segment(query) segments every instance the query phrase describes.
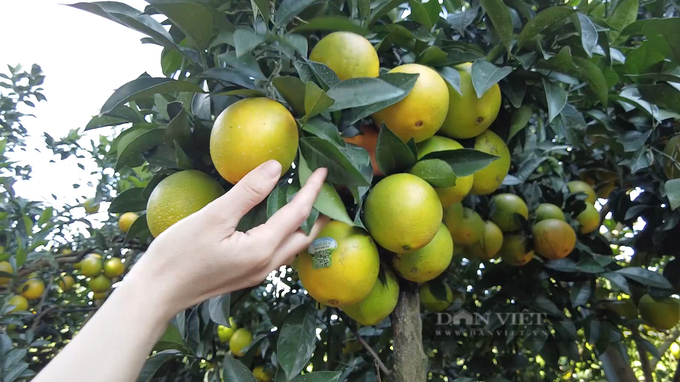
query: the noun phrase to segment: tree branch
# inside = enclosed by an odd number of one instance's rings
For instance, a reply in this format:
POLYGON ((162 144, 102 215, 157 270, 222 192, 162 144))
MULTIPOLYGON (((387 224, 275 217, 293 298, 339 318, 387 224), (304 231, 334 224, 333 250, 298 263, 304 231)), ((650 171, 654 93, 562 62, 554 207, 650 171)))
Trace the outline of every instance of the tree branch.
MULTIPOLYGON (((41 259, 23 267, 17 272, 17 276, 22 277, 27 275, 38 270, 43 267, 46 267, 51 265, 50 261, 46 259, 41 259)), ((76 263, 80 261, 88 254, 92 253, 96 249, 90 248, 77 253, 76 254, 62 257, 56 257, 55 259, 57 263, 61 264, 72 263, 76 263)))
POLYGON ((636 341, 636 345, 638 352, 644 376, 646 382, 654 382, 652 374, 652 370, 650 364, 650 362, 647 351, 640 343, 641 340, 643 340, 637 328, 633 328, 633 334, 636 341))
POLYGON ((373 349, 360 335, 356 327, 349 322, 349 317, 344 313, 336 309, 336 313, 342 318, 343 322, 348 329, 353 333, 357 340, 369 353, 373 357, 375 362, 383 372, 386 376, 390 377, 390 372, 379 357, 379 356, 373 349))

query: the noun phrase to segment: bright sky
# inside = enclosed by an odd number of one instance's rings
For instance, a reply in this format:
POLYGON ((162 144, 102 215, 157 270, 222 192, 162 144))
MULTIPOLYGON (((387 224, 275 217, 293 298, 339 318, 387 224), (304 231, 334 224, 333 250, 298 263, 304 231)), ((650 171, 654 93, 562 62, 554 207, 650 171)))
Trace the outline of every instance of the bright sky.
MULTIPOLYGON (((4 36, 0 45, 0 72, 7 73, 6 64, 20 64, 28 69, 34 62, 41 66, 46 76, 46 80, 43 86, 47 101, 38 104, 35 110, 23 110, 35 114, 37 118, 28 118, 23 121, 36 145, 43 147, 43 131, 56 138, 63 137, 73 128, 82 130, 92 116, 98 114, 101 106, 117 87, 135 78, 145 71, 154 76, 162 76, 160 65, 160 46, 141 44, 140 39, 144 36, 125 27, 90 13, 63 5, 53 0, 0 0, 0 36, 4 36)), ((53 204, 50 194, 56 194, 62 202, 73 203, 78 196, 94 197, 94 189, 86 186, 87 181, 92 179, 70 161, 50 163, 51 155, 30 152, 20 158, 33 166, 33 180, 15 186, 19 195, 32 200, 43 200, 53 204), (72 189, 74 182, 83 185, 77 190, 72 189)), ((147 3, 141 0, 122 0, 141 11, 147 3)), ((99 129, 89 134, 95 138, 99 135, 99 129)))

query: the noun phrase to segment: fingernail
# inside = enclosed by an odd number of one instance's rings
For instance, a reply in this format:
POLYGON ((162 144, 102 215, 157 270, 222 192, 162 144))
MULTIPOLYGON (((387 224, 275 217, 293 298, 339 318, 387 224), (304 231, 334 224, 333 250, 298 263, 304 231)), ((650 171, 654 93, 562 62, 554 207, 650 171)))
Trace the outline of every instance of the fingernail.
POLYGON ((270 177, 280 176, 282 167, 280 163, 278 161, 274 160, 269 160, 262 165, 261 170, 264 174, 270 177))

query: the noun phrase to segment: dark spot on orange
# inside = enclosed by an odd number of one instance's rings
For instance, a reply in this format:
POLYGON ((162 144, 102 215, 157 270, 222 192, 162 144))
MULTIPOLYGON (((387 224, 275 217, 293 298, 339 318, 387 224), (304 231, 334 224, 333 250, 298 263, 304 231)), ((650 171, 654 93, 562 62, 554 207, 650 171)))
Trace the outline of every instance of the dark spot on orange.
POLYGON ((411 247, 407 245, 403 245, 405 246, 402 246, 402 249, 406 250, 410 250, 411 248, 411 247))
POLYGON ((333 306, 337 306, 339 303, 339 301, 335 299, 330 299, 332 300, 328 300, 328 305, 333 306))
POLYGON ((477 125, 481 124, 484 120, 484 118, 480 116, 476 118, 475 123, 477 125))
POLYGON ((414 267, 409 271, 413 274, 417 274, 418 272, 418 267, 414 267))
POLYGON ((423 121, 417 121, 415 124, 416 127, 420 127, 423 126, 423 121))

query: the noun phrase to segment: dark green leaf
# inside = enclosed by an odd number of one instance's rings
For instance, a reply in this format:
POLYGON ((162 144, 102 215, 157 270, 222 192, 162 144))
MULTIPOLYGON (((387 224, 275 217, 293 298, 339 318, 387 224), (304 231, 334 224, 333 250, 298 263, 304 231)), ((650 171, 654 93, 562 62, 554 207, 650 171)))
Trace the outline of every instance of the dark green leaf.
POLYGON ((513 68, 509 67, 503 67, 499 68, 485 60, 477 60, 472 64, 471 71, 471 75, 472 83, 476 93, 477 98, 481 98, 487 90, 511 73, 513 68))
POLYGON ((491 20, 491 22, 498 33, 507 51, 510 52, 513 36, 513 24, 508 9, 501 0, 480 0, 481 5, 491 20))
POLYGON ((339 146, 343 146, 346 144, 339 133, 337 126, 329 122, 322 118, 313 118, 301 127, 303 130, 315 135, 328 141, 334 143, 339 146))
POLYGON ((478 14, 478 9, 474 7, 469 9, 461 12, 451 13, 447 16, 447 20, 448 24, 452 26, 461 35, 465 36, 466 32, 466 28, 475 20, 478 14))
POLYGON ((177 92, 186 92, 203 93, 202 89, 194 83, 166 78, 141 77, 125 84, 116 90, 113 94, 105 103, 102 107, 100 115, 107 114, 119 106, 127 102, 151 96, 157 94, 177 92))
POLYGON ((508 137, 509 142, 514 136, 526 127, 529 121, 533 114, 531 106, 527 105, 523 105, 512 114, 510 124, 510 131, 508 137))
POLYGON ((405 0, 391 0, 384 2, 380 3, 372 12, 365 25, 370 26, 376 21, 381 18, 394 8, 405 2, 405 0))
POLYGON ((383 124, 378 134, 376 150, 376 160, 381 171, 387 175, 403 171, 413 166, 416 162, 416 155, 409 146, 405 143, 387 127, 383 124))
MULTIPOLYGON (((335 85, 340 82, 335 72, 327 66, 325 64, 312 61, 307 61, 306 64, 311 70, 314 75, 325 90, 327 90, 335 85)), ((294 63, 297 69, 298 62, 294 63)))
POLYGON ((421 0, 409 0, 409 2, 411 13, 410 18, 411 16, 412 20, 425 26, 428 30, 431 29, 434 24, 433 20, 431 20, 428 13, 426 9, 421 2, 421 0))
POLYGON ((451 167, 456 175, 460 177, 472 175, 500 157, 472 149, 459 149, 457 150, 449 150, 432 152, 424 156, 421 160, 430 159, 440 159, 448 163, 451 167))
POLYGON ((293 29, 292 32, 313 31, 321 30, 326 31, 346 31, 355 33, 361 35, 366 35, 370 33, 369 29, 364 28, 348 18, 343 16, 321 16, 310 20, 293 29))
POLYGON ((644 33, 650 43, 667 58, 677 65, 680 65, 680 36, 677 31, 680 30, 680 18, 666 18, 662 19, 653 20, 646 24, 643 28, 644 33))
POLYGON ((667 197, 668 197, 671 210, 674 210, 680 207, 680 179, 672 179, 665 182, 665 192, 667 197))
POLYGON ((270 14, 271 14, 269 1, 267 0, 254 0, 256 7, 260 12, 265 20, 270 20, 270 14))
POLYGON ((296 377, 292 382, 338 382, 341 374, 341 372, 322 371, 310 373, 296 377))
POLYGON ((643 99, 658 105, 659 107, 667 109, 676 113, 680 113, 680 91, 673 87, 667 84, 657 84, 653 85, 644 85, 637 87, 643 99))
POLYGON ((148 382, 152 380, 153 376, 163 364, 171 359, 182 355, 178 350, 163 350, 165 351, 158 352, 147 359, 137 379, 137 382, 148 382))
POLYGON ((184 34, 191 43, 197 48, 202 51, 206 49, 209 45, 213 34, 213 20, 210 12, 208 8, 198 2, 185 0, 146 0, 150 3, 159 11, 167 16, 184 34))
POLYGON ((208 307, 211 320, 217 324, 229 327, 231 326, 229 322, 230 310, 231 295, 228 293, 210 298, 208 303, 208 307))
POLYGON ((237 28, 233 33, 234 44, 236 53, 236 57, 240 57, 247 53, 251 51, 260 44, 264 42, 266 38, 266 36, 258 34, 253 29, 249 28, 245 28, 237 28))
POLYGON ((306 113, 304 101, 306 86, 299 78, 290 76, 278 76, 273 79, 272 82, 274 86, 287 103, 292 107, 296 115, 302 116, 306 113))
MULTIPOLYGON (((341 221, 350 225, 355 225, 348 214, 344 204, 340 196, 335 188, 327 183, 324 184, 314 204, 315 209, 334 220, 341 221)), ((302 155, 300 158, 298 171, 300 184, 304 186, 307 180, 312 173, 302 155)))
POLYGON ((279 364, 286 374, 287 380, 291 380, 301 372, 307 364, 314 350, 316 343, 315 309, 309 305, 301 305, 295 309, 289 314, 281 328, 277 344, 277 352, 279 364))
POLYGON ((245 54, 239 57, 236 56, 236 52, 228 52, 218 56, 218 58, 242 74, 249 77, 260 80, 265 80, 266 78, 262 72, 254 56, 250 54, 245 54))
POLYGON ((566 104, 567 100, 567 93, 559 84, 551 82, 545 78, 542 78, 543 83, 547 101, 549 114, 549 121, 551 122, 562 110, 566 104))
POLYGON ((248 368, 240 361, 235 359, 228 354, 226 354, 223 362, 222 373, 222 377, 225 382, 257 382, 255 377, 248 368))
POLYGON ((561 259, 544 261, 545 267, 558 271, 563 272, 571 273, 578 272, 578 267, 577 269, 576 264, 573 260, 566 258, 561 259))
POLYGON ((274 214, 286 204, 286 190, 279 185, 277 185, 267 198, 267 205, 266 209, 267 219, 271 218, 274 214))
POLYGON ((588 16, 578 12, 570 17, 576 26, 581 38, 582 47, 588 56, 592 57, 593 49, 597 46, 598 38, 598 32, 595 26, 588 16))
POLYGON ((586 273, 590 273, 594 274, 603 272, 606 270, 593 259, 591 258, 582 258, 576 265, 579 271, 586 273))
POLYGON ((627 26, 634 22, 637 18, 639 4, 639 0, 621 0, 614 9, 610 16, 606 19, 607 23, 613 30, 609 30, 609 40, 613 42, 616 40, 620 32, 627 26))
POLYGON ((413 174, 428 182, 428 183, 434 187, 451 187, 455 186, 457 177, 448 163, 440 159, 425 159, 417 162, 409 172, 413 174))
POLYGON ((644 145, 644 144, 650 136, 653 131, 654 130, 650 129, 649 130, 642 132, 634 130, 626 132, 618 137, 616 141, 622 144, 625 152, 633 152, 637 150, 644 145))
POLYGON ((644 285, 655 287, 663 289, 672 289, 672 287, 668 280, 660 274, 656 272, 650 271, 646 269, 638 267, 625 267, 614 272, 625 277, 636 281, 644 285))
POLYGON ((218 68, 212 68, 203 72, 197 75, 198 77, 212 79, 221 81, 240 86, 249 89, 256 89, 256 87, 252 80, 246 75, 242 74, 234 69, 230 68, 224 68, 220 67, 218 68))
POLYGON ((278 4, 277 10, 275 16, 275 26, 284 26, 290 22, 296 16, 305 9, 311 5, 320 0, 284 0, 278 4))
POLYGON ((537 14, 536 17, 529 21, 522 30, 518 38, 518 48, 521 48, 525 44, 536 37, 540 33, 547 28, 553 26, 560 21, 569 16, 575 11, 568 7, 552 7, 544 10, 537 14))
POLYGON ((439 69, 439 73, 458 93, 462 95, 460 88, 460 74, 457 70, 448 67, 444 67, 439 69))
POLYGON ((657 348, 650 342, 642 337, 636 336, 634 338, 637 346, 646 349, 647 352, 653 357, 657 359, 661 359, 662 356, 657 348))
POLYGON ((134 238, 138 238, 143 243, 147 238, 151 237, 146 218, 146 214, 143 214, 136 219, 126 234, 124 243, 126 243, 134 238))
POLYGON ((422 51, 416 60, 416 62, 422 65, 437 66, 445 65, 448 61, 448 55, 440 48, 436 46, 431 46, 422 51))
POLYGON ((143 188, 131 188, 119 194, 111 203, 109 208, 109 212, 114 213, 134 212, 146 210, 147 199, 143 195, 143 188))
POLYGON ((142 165, 144 162, 143 154, 147 151, 157 146, 162 143, 165 135, 165 129, 153 129, 142 134, 137 137, 125 147, 123 151, 119 153, 118 161, 116 163, 115 169, 119 170, 126 166, 133 168, 142 165))
MULTIPOLYGON (((347 155, 356 155, 355 150, 349 151, 349 144, 346 150, 330 142, 318 137, 304 137, 300 139, 300 149, 309 166, 312 171, 325 166, 328 170, 327 180, 332 183, 350 186, 368 186, 370 182, 362 173, 360 169, 356 167, 347 155)), ((366 150, 362 150, 366 160, 370 162, 366 150)))
POLYGON ((358 107, 351 110, 350 123, 354 123, 398 102, 407 96, 415 84, 419 74, 399 73, 387 73, 380 76, 379 78, 388 83, 403 90, 403 94, 388 100, 363 107, 358 107))
POLYGON ((350 108, 363 107, 390 100, 399 97, 404 96, 406 92, 400 88, 378 78, 352 78, 338 83, 330 88, 327 93, 328 97, 332 98, 335 102, 328 110, 333 111, 350 108))
POLYGON ((607 82, 601 70, 593 63, 581 57, 573 57, 573 62, 580 70, 582 74, 581 77, 587 81, 591 89, 595 94, 603 106, 607 106, 608 90, 607 82))
POLYGON ((306 83, 304 96, 305 118, 305 123, 310 118, 325 111, 336 102, 331 98, 317 85, 311 81, 306 83))

